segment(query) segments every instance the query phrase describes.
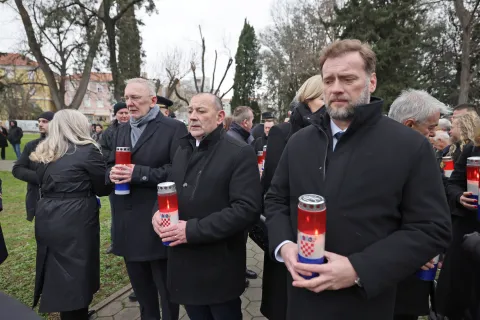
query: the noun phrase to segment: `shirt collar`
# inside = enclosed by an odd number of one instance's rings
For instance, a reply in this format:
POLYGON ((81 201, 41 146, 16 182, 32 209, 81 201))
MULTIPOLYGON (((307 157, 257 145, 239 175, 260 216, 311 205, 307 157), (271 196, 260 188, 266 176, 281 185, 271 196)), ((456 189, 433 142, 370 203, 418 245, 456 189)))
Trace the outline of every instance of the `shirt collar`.
POLYGON ((338 127, 333 121, 334 120, 330 119, 330 125, 332 133, 332 136, 335 136, 336 133, 340 132, 344 132, 347 130, 343 130, 338 127))

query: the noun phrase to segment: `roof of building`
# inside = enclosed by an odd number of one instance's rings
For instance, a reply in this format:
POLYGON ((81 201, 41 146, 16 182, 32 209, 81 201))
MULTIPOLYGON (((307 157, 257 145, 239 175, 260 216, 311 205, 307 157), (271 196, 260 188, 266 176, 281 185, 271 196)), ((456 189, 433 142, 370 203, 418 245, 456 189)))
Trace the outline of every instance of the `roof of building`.
MULTIPOLYGON (((110 73, 103 73, 91 72, 90 77, 90 81, 95 82, 109 82, 113 81, 112 74, 110 73)), ((71 76, 71 79, 74 80, 80 80, 82 76, 82 74, 78 73, 80 74, 75 74, 71 76)))
POLYGON ((21 54, 17 53, 4 53, 0 52, 0 65, 4 65, 25 66, 38 66, 37 62, 21 54))

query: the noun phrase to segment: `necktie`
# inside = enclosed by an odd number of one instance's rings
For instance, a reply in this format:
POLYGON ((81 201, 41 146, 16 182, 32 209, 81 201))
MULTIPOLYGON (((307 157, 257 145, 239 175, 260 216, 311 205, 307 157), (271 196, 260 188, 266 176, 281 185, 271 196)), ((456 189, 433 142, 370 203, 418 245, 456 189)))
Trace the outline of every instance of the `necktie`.
POLYGON ((344 131, 339 131, 341 132, 336 132, 338 133, 334 134, 334 136, 337 140, 338 142, 340 139, 345 133, 344 131))

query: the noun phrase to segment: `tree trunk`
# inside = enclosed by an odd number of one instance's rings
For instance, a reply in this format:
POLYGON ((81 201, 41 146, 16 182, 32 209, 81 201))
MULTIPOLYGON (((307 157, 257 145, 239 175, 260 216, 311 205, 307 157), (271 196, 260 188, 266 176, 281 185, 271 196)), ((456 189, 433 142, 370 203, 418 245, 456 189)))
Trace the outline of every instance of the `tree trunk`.
POLYGON ((468 103, 469 97, 470 88, 471 72, 471 63, 470 59, 471 49, 471 41, 470 43, 471 35, 471 28, 466 29, 468 30, 463 30, 462 37, 462 44, 461 63, 460 86, 458 104, 468 103))

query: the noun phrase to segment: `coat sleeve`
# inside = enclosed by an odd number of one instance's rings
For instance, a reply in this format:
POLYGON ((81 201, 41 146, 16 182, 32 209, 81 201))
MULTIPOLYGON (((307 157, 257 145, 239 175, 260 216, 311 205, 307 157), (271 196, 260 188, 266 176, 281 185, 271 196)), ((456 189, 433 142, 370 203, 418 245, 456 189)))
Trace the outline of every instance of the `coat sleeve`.
POLYGON ((191 244, 204 244, 213 242, 227 238, 245 230, 259 219, 261 210, 261 190, 257 164, 253 149, 249 144, 241 148, 241 150, 237 155, 229 185, 229 194, 230 206, 220 211, 214 212, 202 219, 191 219, 187 221, 186 232, 187 242, 191 244))
POLYGON ((263 190, 263 194, 267 193, 271 183, 280 159, 286 144, 286 138, 283 133, 281 129, 277 126, 273 126, 270 131, 267 142, 267 155, 265 159, 264 171, 262 175, 262 179, 261 181, 263 190))
POLYGON ((87 162, 85 163, 85 167, 91 180, 94 192, 98 196, 106 196, 110 194, 112 190, 112 185, 106 184, 105 179, 106 166, 104 160, 100 151, 96 147, 92 146, 89 152, 87 162))
MULTIPOLYGON (((275 250, 282 242, 289 240, 288 241, 296 242, 295 236, 292 231, 290 212, 290 191, 289 180, 288 153, 289 145, 288 143, 281 156, 269 189, 266 195, 264 209, 268 231, 269 247, 270 254, 273 258, 275 250)), ((267 146, 267 160, 269 156, 267 146)))
POLYGON ((371 298, 378 295, 384 290, 395 285, 402 280, 414 273, 430 259, 443 252, 448 247, 451 237, 451 219, 441 178, 438 172, 437 164, 429 143, 426 139, 414 154, 418 156, 412 163, 411 169, 403 189, 401 202, 398 206, 402 216, 401 227, 383 239, 372 244, 361 252, 353 254, 348 257, 363 285, 367 298, 371 298))
POLYGON ((460 203, 460 198, 467 189, 466 170, 467 158, 471 156, 473 150, 473 146, 469 145, 464 148, 457 161, 454 166, 454 170, 448 180, 446 189, 450 206, 452 210, 458 205, 462 207, 460 203))
POLYGON ((135 165, 132 175, 131 183, 134 184, 147 186, 152 187, 156 187, 158 183, 164 182, 168 178, 171 166, 176 150, 179 145, 178 143, 179 139, 187 134, 186 126, 183 123, 179 122, 177 126, 171 139, 170 148, 170 163, 169 163, 158 168, 154 168, 146 166, 140 165, 135 165))
POLYGON ((19 159, 15 163, 13 167, 12 172, 13 176, 18 179, 35 185, 39 185, 38 177, 36 171, 29 169, 31 161, 29 157, 32 151, 33 147, 32 143, 28 142, 25 146, 23 151, 19 159))
POLYGON ((112 144, 112 137, 114 133, 113 129, 109 127, 102 135, 100 140, 99 143, 101 147, 102 154, 105 162, 108 163, 108 160, 112 151, 114 147, 112 144))

